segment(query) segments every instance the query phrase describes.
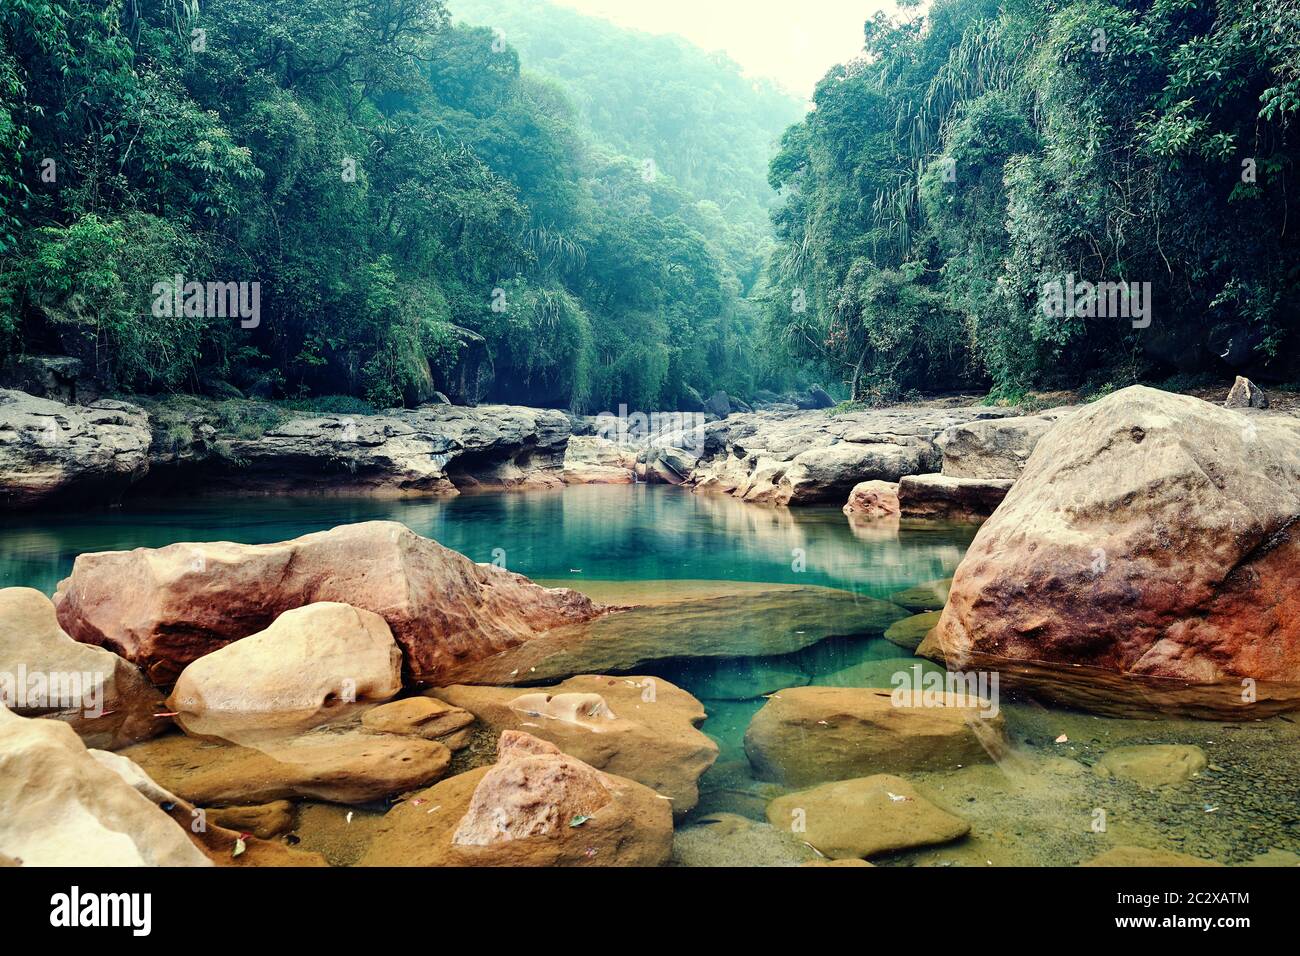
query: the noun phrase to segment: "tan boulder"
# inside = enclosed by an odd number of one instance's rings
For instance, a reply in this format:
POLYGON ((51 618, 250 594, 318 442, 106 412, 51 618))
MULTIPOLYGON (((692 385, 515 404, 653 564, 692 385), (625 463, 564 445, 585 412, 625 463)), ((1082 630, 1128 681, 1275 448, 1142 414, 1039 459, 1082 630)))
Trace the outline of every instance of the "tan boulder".
POLYGON ((391 809, 360 865, 379 866, 658 866, 668 861, 672 844, 672 817, 669 803, 634 781, 596 771, 548 743, 524 733, 508 731, 501 736, 499 763, 450 778, 391 809))
POLYGON ((0 700, 21 716, 54 718, 69 723, 89 746, 111 750, 155 735, 170 725, 154 715, 162 711, 163 698, 134 665, 107 650, 74 641, 59 628, 53 603, 34 588, 0 588, 0 700))
POLYGON ((179 712, 180 722, 192 733, 231 736, 218 730, 227 720, 245 727, 291 718, 314 720, 343 702, 386 701, 401 690, 402 656, 387 624, 380 615, 339 603, 321 602, 283 612, 267 629, 229 644, 189 664, 181 674, 167 702, 171 710, 179 712))
POLYGON ((108 646, 142 667, 155 682, 172 681, 188 663, 229 643, 265 629, 285 611, 319 602, 338 602, 376 613, 387 622, 404 653, 410 674, 418 681, 438 683, 458 665, 488 656, 529 640, 553 627, 593 619, 604 610, 574 590, 541 588, 520 575, 474 562, 394 522, 376 521, 342 526, 277 544, 249 545, 226 543, 174 544, 164 548, 79 555, 71 576, 60 584, 55 599, 60 623, 75 640, 108 646))
POLYGON ((698 779, 716 760, 719 746, 698 729, 707 714, 697 699, 663 679, 636 677, 618 678, 584 675, 545 688, 527 689, 457 685, 430 692, 440 699, 471 712, 493 732, 522 730, 555 744, 564 752, 600 770, 634 780, 669 798, 674 812, 681 815, 694 807, 698 800, 698 779))
POLYGON ((417 696, 380 705, 365 712, 362 717, 362 726, 372 732, 415 736, 430 740, 435 740, 452 750, 460 750, 469 743, 470 728, 476 717, 469 711, 429 697, 417 696))
POLYGON ((211 862, 167 814, 94 756, 66 723, 52 720, 23 718, 0 706, 0 852, 28 866, 207 866, 211 862))
POLYGON ((834 859, 860 858, 950 842, 966 835, 970 830, 969 824, 926 800, 903 778, 879 773, 869 777, 844 780, 789 794, 772 801, 767 808, 768 820, 776 827, 800 834, 820 852, 834 859))
POLYGON ((746 753, 758 777, 797 786, 870 775, 874 773, 945 770, 992 759, 1007 747, 1001 714, 991 714, 989 706, 952 693, 896 695, 891 690, 812 686, 778 691, 753 717, 743 739, 746 753))
POLYGON ((1132 846, 1122 846, 1113 848, 1080 865, 1084 867, 1216 867, 1222 864, 1181 853, 1159 849, 1154 849, 1132 846))
POLYGON ((1181 783, 1192 778, 1207 766, 1206 754, 1196 745, 1159 744, 1117 747, 1107 751, 1094 766, 1094 772, 1103 779, 1116 778, 1132 782, 1149 789, 1181 783))
POLYGON ((302 735, 246 741, 247 745, 213 742, 182 735, 168 735, 128 748, 122 752, 165 788, 201 806, 245 805, 282 799, 303 797, 348 804, 362 804, 426 785, 442 777, 451 761, 450 751, 440 743, 409 736, 377 735, 354 730, 323 729, 302 735))
POLYGON ((925 637, 939 622, 942 612, 937 610, 914 615, 896 622, 885 631, 885 639, 908 650, 915 651, 925 637))
POLYGON ((982 526, 959 568, 934 641, 951 666, 999 669, 1006 680, 1063 703, 1113 713, 1181 712, 1196 716, 1254 718, 1300 704, 1300 543, 1293 526, 1300 511, 1300 418, 1231 411, 1194 398, 1134 385, 1070 414, 1040 440, 1019 481, 990 520, 982 526))
POLYGON ((847 503, 843 506, 843 512, 855 518, 870 519, 888 518, 900 515, 899 496, 899 483, 880 480, 869 480, 855 485, 850 493, 847 503))

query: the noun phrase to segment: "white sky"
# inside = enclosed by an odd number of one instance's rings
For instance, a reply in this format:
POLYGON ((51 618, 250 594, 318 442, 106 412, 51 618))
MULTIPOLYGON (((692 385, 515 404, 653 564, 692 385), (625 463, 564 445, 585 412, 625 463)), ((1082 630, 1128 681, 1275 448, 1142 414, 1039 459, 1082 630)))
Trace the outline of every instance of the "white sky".
POLYGON ((797 95, 810 98, 816 83, 832 65, 849 60, 862 51, 863 25, 876 11, 898 12, 893 0, 552 0, 557 4, 651 33, 676 33, 708 51, 723 50, 749 74, 773 79, 797 95))

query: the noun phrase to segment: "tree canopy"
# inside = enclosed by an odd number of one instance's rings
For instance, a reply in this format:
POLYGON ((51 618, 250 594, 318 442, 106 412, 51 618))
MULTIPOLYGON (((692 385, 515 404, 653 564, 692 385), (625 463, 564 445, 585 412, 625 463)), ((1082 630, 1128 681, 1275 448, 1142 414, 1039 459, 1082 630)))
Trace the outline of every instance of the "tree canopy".
POLYGON ((764 314, 770 330, 789 350, 852 385, 855 398, 888 400, 915 389, 986 385, 1010 398, 1029 388, 1117 386, 1145 377, 1236 369, 1273 377, 1296 376, 1297 232, 1289 224, 1298 147, 1289 127, 1300 104, 1300 9, 1290 0, 1068 0, 1062 2, 935 0, 926 16, 867 22, 863 57, 831 70, 817 87, 814 111, 785 133, 769 174, 784 200, 773 216, 779 237, 764 314), (1150 284, 1150 315, 1139 322, 1082 295, 1071 310, 1045 308, 1044 289, 1065 282, 1150 284))

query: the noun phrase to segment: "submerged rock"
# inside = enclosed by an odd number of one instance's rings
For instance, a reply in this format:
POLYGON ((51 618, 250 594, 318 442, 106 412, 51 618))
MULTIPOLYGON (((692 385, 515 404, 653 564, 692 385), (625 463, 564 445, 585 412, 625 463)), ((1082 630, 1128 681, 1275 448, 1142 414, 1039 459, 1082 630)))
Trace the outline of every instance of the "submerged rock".
POLYGON ((1067 704, 1112 713, 1182 712, 1197 716, 1252 718, 1300 706, 1300 553, 1295 523, 1300 512, 1300 420, 1288 416, 1236 413, 1190 397, 1134 385, 1070 415, 1040 441, 1022 476, 993 517, 983 525, 958 570, 942 619, 924 652, 943 655, 951 664, 999 669, 1005 679, 1067 704))
POLYGON ((909 617, 894 623, 884 632, 885 639, 910 651, 915 651, 925 637, 938 623, 942 615, 942 611, 929 611, 909 617))
POLYGON ((244 744, 204 740, 182 735, 170 735, 128 748, 122 752, 165 788, 201 806, 242 805, 304 797, 349 804, 362 804, 432 783, 444 774, 451 760, 450 750, 438 742, 407 736, 369 734, 353 730, 336 731, 328 728, 296 736, 250 739, 244 744))
POLYGON ((173 680, 187 664, 227 644, 268 628, 283 612, 317 602, 339 602, 380 615, 405 653, 406 667, 417 682, 450 683, 458 667, 529 640, 551 628, 594 618, 606 610, 575 591, 543 588, 514 573, 474 562, 392 521, 376 521, 343 526, 277 544, 253 545, 222 543, 173 544, 162 549, 81 554, 54 596, 60 623, 75 640, 108 646, 142 667, 156 683, 173 680))
POLYGON ((524 733, 508 731, 501 736, 498 763, 448 779, 395 807, 387 814, 361 864, 372 866, 658 866, 670 859, 673 832, 670 804, 639 783, 601 772, 562 752, 554 745, 524 733))
POLYGON ((237 719, 246 727, 286 717, 314 719, 341 702, 385 701, 401 691, 402 655, 386 622, 377 614, 339 603, 320 602, 283 612, 267 629, 229 644, 189 664, 179 677, 168 701, 169 709, 179 712, 179 721, 192 733, 218 733, 223 720, 237 719))
POLYGON ((698 802, 698 778, 715 763, 719 747, 698 728, 707 715, 698 700, 665 680, 639 677, 619 678, 584 675, 556 685, 524 692, 520 689, 456 685, 431 692, 444 701, 473 713, 480 722, 495 732, 522 730, 558 746, 562 751, 600 770, 634 780, 669 798, 675 814, 687 813, 698 802))
POLYGON ((942 610, 946 604, 952 583, 952 578, 946 578, 922 583, 890 595, 889 602, 919 613, 942 610))
POLYGON ((965 836, 970 830, 969 824, 926 800, 905 779, 885 773, 863 778, 844 780, 789 794, 772 801, 767 810, 768 819, 775 827, 799 834, 820 852, 834 859, 862 858, 925 846, 947 843, 965 836))
POLYGON ((475 721, 474 714, 466 710, 429 697, 417 696, 387 703, 366 711, 362 717, 362 727, 373 732, 411 735, 430 740, 436 740, 453 750, 461 749, 469 743, 469 728, 475 721))
POLYGON ((928 474, 903 477, 899 482, 898 499, 901 513, 904 518, 921 518, 963 521, 982 521, 994 512, 1015 483, 1008 479, 957 478, 944 475, 928 474))
POLYGON ((890 690, 812 686, 786 689, 772 696, 753 718, 744 736, 745 750, 757 776, 796 787, 877 773, 953 769, 959 766, 989 761, 1006 749, 1002 717, 986 707, 948 693, 896 701, 890 690))
POLYGON ((152 437, 146 413, 137 406, 115 401, 101 401, 85 406, 77 406, 0 388, 0 509, 50 505, 75 499, 81 503, 115 500, 148 471, 148 453, 152 437))
POLYGON ((1222 864, 1181 853, 1160 849, 1154 849, 1132 846, 1122 846, 1113 848, 1080 865, 1086 867, 1214 867, 1222 864))
POLYGON ((18 714, 30 717, 47 717, 67 722, 90 747, 113 749, 154 736, 168 727, 167 722, 156 717, 163 707, 163 696, 146 680, 137 667, 107 650, 73 641, 57 624, 54 605, 42 593, 30 588, 0 588, 0 700, 18 714))
POLYGON ((206 809, 207 818, 217 825, 241 833, 250 833, 262 839, 268 839, 287 833, 293 829, 295 816, 294 804, 287 800, 279 800, 264 804, 206 809))
POLYGON ((0 852, 26 866, 208 866, 211 861, 192 843, 186 832, 158 807, 91 754, 69 726, 59 721, 23 718, 0 706, 0 852))
POLYGON ((1190 779, 1207 766, 1207 759, 1202 749, 1194 745, 1161 744, 1117 747, 1107 751, 1094 766, 1094 773, 1103 778, 1117 778, 1129 781, 1150 789, 1181 783, 1190 779))
POLYGON ((632 609, 552 631, 499 654, 457 667, 451 672, 460 683, 501 685, 535 683, 582 674, 643 672, 652 663, 678 659, 731 658, 788 654, 833 636, 875 636, 907 613, 895 605, 831 588, 776 586, 747 592, 742 602, 729 595, 688 600, 632 609))
POLYGON ((691 818, 689 825, 676 829, 673 844, 673 864, 679 866, 702 867, 735 867, 815 865, 815 852, 808 846, 804 835, 731 813, 719 812, 691 818))

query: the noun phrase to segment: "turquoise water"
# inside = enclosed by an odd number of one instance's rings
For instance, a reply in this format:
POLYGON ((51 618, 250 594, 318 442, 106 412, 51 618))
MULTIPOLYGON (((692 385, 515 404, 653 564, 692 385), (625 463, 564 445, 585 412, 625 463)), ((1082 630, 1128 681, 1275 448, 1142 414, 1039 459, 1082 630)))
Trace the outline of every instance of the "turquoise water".
POLYGON ((441 500, 394 500, 318 498, 203 498, 134 502, 112 509, 7 517, 0 531, 0 586, 30 586, 50 594, 81 552, 164 546, 179 541, 274 542, 360 520, 395 520, 482 563, 501 558, 509 569, 537 579, 577 586, 589 581, 703 580, 818 585, 845 589, 878 598, 922 581, 950 576, 974 533, 971 529, 925 526, 876 537, 858 536, 837 508, 810 508, 791 511, 748 505, 727 497, 696 495, 666 485, 576 486, 556 491, 469 494, 441 500))

